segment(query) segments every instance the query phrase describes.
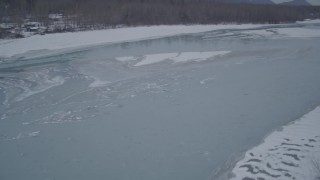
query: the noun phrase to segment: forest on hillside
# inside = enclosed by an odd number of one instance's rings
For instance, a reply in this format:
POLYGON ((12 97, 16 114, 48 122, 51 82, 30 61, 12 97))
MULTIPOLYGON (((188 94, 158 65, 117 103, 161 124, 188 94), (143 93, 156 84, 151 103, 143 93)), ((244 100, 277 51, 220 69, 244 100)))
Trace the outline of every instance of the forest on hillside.
POLYGON ((141 25, 176 24, 205 24, 228 23, 270 23, 293 22, 298 20, 320 18, 320 7, 314 6, 288 6, 272 5, 242 4, 226 3, 221 0, 53 0, 0 0, 0 21, 10 21, 16 23, 22 23, 28 17, 31 21, 35 21, 43 23, 49 23, 48 13, 60 13, 67 17, 65 21, 70 24, 75 24, 81 26, 98 24, 107 26, 126 25, 132 26, 141 25))

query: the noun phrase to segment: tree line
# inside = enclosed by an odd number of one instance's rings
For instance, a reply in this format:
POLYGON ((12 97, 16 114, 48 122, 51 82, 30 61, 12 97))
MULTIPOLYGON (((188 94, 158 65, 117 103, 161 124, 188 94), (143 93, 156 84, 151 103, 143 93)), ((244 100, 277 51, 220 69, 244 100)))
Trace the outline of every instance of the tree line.
POLYGON ((0 0, 0 20, 5 21, 7 17, 11 17, 11 21, 22 22, 27 16, 33 21, 43 22, 44 23, 49 21, 48 14, 53 13, 61 13, 68 17, 68 22, 77 25, 92 25, 96 24, 109 26, 126 25, 132 26, 141 25, 178 24, 205 24, 228 23, 272 23, 293 22, 298 20, 320 18, 320 7, 312 6, 303 6, 299 7, 291 6, 267 5, 249 4, 242 4, 226 3, 221 0, 53 0, 0 0))

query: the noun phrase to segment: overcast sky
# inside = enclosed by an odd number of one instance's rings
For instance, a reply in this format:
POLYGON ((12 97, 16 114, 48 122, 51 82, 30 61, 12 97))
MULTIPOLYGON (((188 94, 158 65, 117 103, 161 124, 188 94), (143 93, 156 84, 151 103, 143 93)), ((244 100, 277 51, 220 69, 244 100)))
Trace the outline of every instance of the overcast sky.
MULTIPOLYGON (((316 5, 320 5, 320 0, 306 0, 311 4, 316 5)), ((271 0, 274 1, 276 3, 285 2, 292 1, 290 0, 271 0)))

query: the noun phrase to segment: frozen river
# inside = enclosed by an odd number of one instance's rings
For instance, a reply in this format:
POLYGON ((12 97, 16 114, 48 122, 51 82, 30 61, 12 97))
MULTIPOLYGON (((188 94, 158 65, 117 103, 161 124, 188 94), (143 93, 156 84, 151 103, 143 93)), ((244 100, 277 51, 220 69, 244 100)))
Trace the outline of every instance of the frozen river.
POLYGON ((115 180, 200 180, 215 179, 228 170, 228 165, 247 150, 262 141, 265 136, 274 130, 300 117, 320 105, 320 35, 313 32, 320 32, 320 23, 278 25, 247 29, 230 29, 132 42, 108 44, 50 56, 29 56, 5 59, 0 64, 0 180, 20 180, 24 179, 41 180, 98 180, 102 179, 115 180))

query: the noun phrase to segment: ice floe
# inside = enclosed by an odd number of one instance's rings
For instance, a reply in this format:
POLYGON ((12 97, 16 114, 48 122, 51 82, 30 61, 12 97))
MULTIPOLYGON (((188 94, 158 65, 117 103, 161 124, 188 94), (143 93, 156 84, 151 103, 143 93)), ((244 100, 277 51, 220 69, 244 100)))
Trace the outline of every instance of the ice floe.
POLYGON ((141 66, 153 64, 168 60, 177 63, 192 61, 196 61, 198 62, 208 60, 211 58, 218 56, 222 56, 227 54, 231 52, 229 51, 210 51, 208 52, 191 52, 171 53, 167 53, 149 54, 139 57, 127 56, 129 57, 116 57, 117 60, 122 61, 131 61, 139 59, 141 59, 142 60, 138 62, 133 66, 141 66))

